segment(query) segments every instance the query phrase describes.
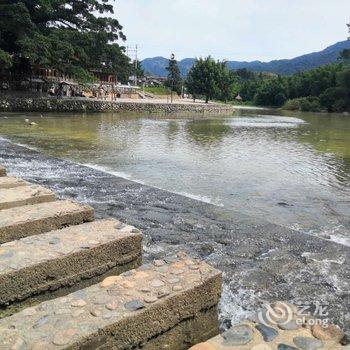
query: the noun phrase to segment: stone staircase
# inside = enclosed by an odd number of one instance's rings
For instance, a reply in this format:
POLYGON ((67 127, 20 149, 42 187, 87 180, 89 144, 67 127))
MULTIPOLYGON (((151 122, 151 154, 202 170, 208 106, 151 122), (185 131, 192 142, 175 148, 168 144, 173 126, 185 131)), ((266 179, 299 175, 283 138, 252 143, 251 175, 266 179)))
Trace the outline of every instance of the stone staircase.
POLYGON ((66 200, 56 200, 54 193, 40 186, 31 185, 20 179, 6 176, 6 170, 0 166, 0 350, 79 349, 106 349, 185 350, 218 334, 218 307, 221 291, 221 273, 205 263, 181 255, 142 266, 142 232, 115 219, 94 220, 94 211, 91 207, 66 200))

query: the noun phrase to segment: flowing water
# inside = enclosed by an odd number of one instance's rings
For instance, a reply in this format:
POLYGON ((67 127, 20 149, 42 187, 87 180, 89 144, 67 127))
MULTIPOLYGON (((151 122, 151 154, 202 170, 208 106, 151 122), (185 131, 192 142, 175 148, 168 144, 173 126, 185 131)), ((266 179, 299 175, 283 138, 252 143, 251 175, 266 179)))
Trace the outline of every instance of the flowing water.
POLYGON ((350 245, 350 117, 342 115, 298 114, 281 115, 280 111, 268 110, 247 110, 238 112, 231 117, 163 117, 151 115, 111 114, 20 114, 0 113, 0 136, 14 142, 28 146, 50 155, 67 159, 112 173, 116 175, 215 204, 305 232, 333 239, 344 244, 350 245), (38 124, 30 126, 25 119, 38 124))

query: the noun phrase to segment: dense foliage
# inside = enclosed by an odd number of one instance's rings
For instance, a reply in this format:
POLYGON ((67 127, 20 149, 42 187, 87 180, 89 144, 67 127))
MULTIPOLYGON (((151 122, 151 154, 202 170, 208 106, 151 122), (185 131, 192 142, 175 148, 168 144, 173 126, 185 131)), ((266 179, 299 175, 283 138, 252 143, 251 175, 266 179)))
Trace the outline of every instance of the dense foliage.
POLYGON ((203 96, 207 104, 212 99, 216 99, 224 101, 232 99, 233 87, 233 73, 226 66, 225 62, 216 61, 210 57, 203 59, 201 58, 196 60, 187 77, 186 84, 187 90, 194 98, 203 96))
POLYGON ((119 39, 126 40, 119 21, 107 15, 113 13, 113 7, 107 0, 4 0, 0 4, 0 66, 4 69, 11 67, 13 71, 24 73, 35 67, 44 68, 54 68, 82 79, 92 78, 91 71, 95 70, 116 73, 121 81, 127 81, 130 69, 129 60, 124 53, 124 49, 115 42, 119 39))
POLYGON ((342 112, 350 110, 350 67, 344 62, 323 66, 316 69, 286 77, 278 76, 265 75, 244 71, 236 71, 235 91, 240 93, 244 101, 250 101, 257 105, 281 107, 292 110, 313 111, 321 111, 326 110, 332 112, 342 112))
POLYGON ((168 72, 167 80, 165 82, 165 86, 175 92, 179 95, 181 94, 182 86, 182 80, 180 72, 178 65, 178 63, 175 58, 173 58, 169 60, 169 64, 167 68, 166 69, 168 72))

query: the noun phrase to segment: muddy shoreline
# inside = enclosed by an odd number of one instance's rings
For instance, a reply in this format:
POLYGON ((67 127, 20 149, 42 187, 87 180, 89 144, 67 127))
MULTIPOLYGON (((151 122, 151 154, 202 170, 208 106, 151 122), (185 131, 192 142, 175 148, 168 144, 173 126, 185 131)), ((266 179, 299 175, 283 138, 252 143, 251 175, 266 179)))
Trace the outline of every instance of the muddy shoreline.
POLYGON ((350 337, 350 248, 309 235, 305 235, 283 227, 205 203, 127 180, 67 161, 47 156, 33 150, 16 145, 4 140, 0 140, 0 163, 7 167, 10 173, 21 177, 31 182, 48 186, 63 198, 71 198, 91 205, 95 208, 97 217, 102 218, 111 216, 142 229, 144 233, 144 260, 160 258, 178 251, 185 251, 193 257, 199 257, 224 272, 224 293, 220 311, 222 326, 237 322, 260 307, 263 302, 282 300, 313 305, 320 304, 327 305, 331 320, 343 328, 350 337))

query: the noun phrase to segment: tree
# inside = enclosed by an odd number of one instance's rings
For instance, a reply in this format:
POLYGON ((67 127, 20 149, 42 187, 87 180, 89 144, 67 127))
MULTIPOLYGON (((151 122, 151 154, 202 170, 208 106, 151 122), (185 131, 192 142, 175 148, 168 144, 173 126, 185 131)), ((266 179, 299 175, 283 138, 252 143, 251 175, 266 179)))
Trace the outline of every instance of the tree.
POLYGON ((145 73, 141 63, 139 60, 137 60, 132 63, 133 68, 133 74, 138 78, 143 78, 145 75, 145 73))
POLYGON ((130 71, 129 58, 124 54, 125 49, 115 42, 119 39, 126 40, 122 31, 122 27, 117 19, 107 16, 113 13, 113 7, 108 0, 16 0, 3 0, 0 5, 0 60, 10 60, 15 72, 19 65, 26 61, 29 68, 37 67, 58 69, 62 72, 82 77, 91 77, 91 70, 99 70, 118 74, 119 79, 127 80, 130 71))
POLYGON ((207 103, 217 94, 218 88, 218 73, 217 64, 210 56, 204 59, 202 58, 196 59, 194 66, 190 70, 188 76, 187 83, 188 92, 195 96, 201 95, 205 97, 205 102, 207 103))
POLYGON ((215 97, 220 100, 226 102, 229 100, 233 100, 233 99, 236 95, 234 94, 235 90, 234 87, 235 77, 232 71, 230 71, 227 67, 227 66, 226 62, 217 62, 217 74, 218 74, 216 78, 217 80, 217 92, 215 97))
POLYGON ((0 49, 0 73, 2 69, 3 70, 10 68, 12 65, 12 59, 10 55, 6 52, 0 49))
POLYGON ((257 105, 261 105, 281 107, 285 103, 287 99, 287 91, 283 80, 280 76, 279 78, 275 78, 263 81, 264 82, 260 85, 254 98, 254 100, 257 105))
POLYGON ((335 88, 330 88, 328 89, 320 95, 320 101, 322 106, 326 107, 329 112, 342 112, 349 108, 350 104, 349 97, 349 93, 348 89, 340 87, 333 87, 335 88))
POLYGON ((234 73, 227 68, 226 62, 216 61, 210 57, 196 59, 195 63, 189 72, 186 82, 188 92, 194 96, 204 96, 207 104, 213 98, 226 102, 233 99, 234 93, 238 91, 238 88, 236 84, 236 77, 234 73))
POLYGON ((182 81, 180 71, 178 65, 178 63, 174 57, 173 57, 169 60, 169 64, 167 68, 166 68, 168 72, 168 76, 166 82, 165 81, 165 86, 171 89, 179 95, 181 95, 182 85, 182 81))

